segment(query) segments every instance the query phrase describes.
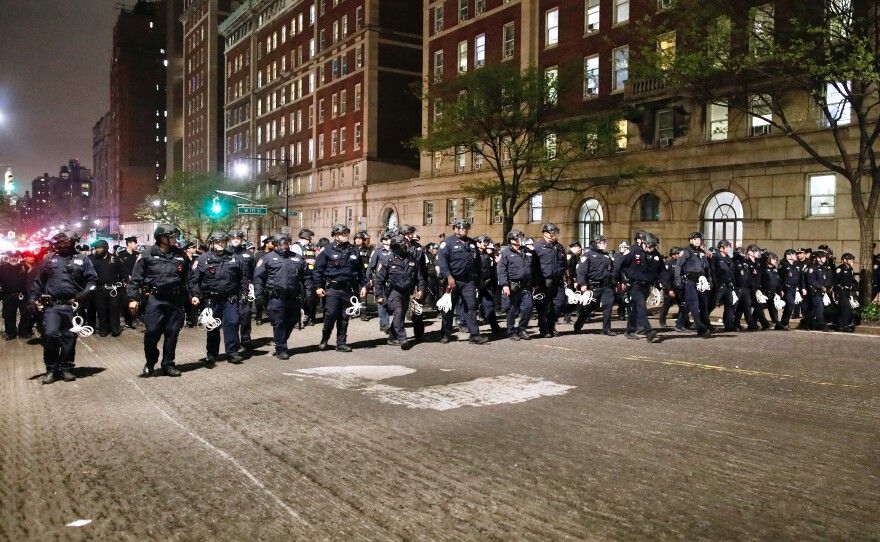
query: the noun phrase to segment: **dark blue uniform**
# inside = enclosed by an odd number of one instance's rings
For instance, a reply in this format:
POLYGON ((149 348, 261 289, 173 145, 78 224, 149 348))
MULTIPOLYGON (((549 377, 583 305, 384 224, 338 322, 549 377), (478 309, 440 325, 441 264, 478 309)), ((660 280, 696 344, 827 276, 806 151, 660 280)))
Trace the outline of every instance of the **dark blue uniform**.
POLYGON ((534 265, 533 254, 529 251, 522 248, 518 251, 507 245, 501 251, 497 267, 498 283, 501 287, 509 286, 510 296, 502 296, 502 307, 507 313, 507 336, 517 335, 521 337, 526 333, 526 329, 531 316, 533 307, 532 292, 532 284, 534 273, 534 265), (518 314, 519 318, 519 325, 515 325, 518 314))
MULTIPOLYGON (((374 280, 374 275, 378 266, 386 264, 390 255, 390 250, 385 247, 380 245, 371 254, 367 263, 367 280, 370 281, 374 280)), ((389 324, 389 316, 387 308, 385 304, 378 304, 379 325, 381 330, 389 324)))
POLYGON ((581 309, 574 326, 576 332, 581 331, 584 323, 596 308, 601 306, 603 313, 603 332, 611 332, 611 320, 614 303, 614 292, 612 284, 613 264, 609 254, 592 245, 580 259, 575 269, 577 283, 582 289, 586 287, 594 295, 594 301, 581 309))
POLYGON ((557 318, 563 313, 566 304, 565 287, 566 256, 564 247, 559 243, 542 239, 534 243, 532 251, 536 260, 537 286, 544 298, 536 302, 539 330, 542 336, 557 334, 555 327, 557 318))
POLYGON ((789 325, 790 319, 796 307, 795 300, 795 296, 801 288, 802 282, 802 268, 797 262, 791 263, 786 260, 780 264, 780 276, 782 284, 783 296, 785 303, 780 323, 786 329, 789 325))
POLYGON ((762 274, 758 263, 748 258, 743 258, 739 264, 736 277, 736 285, 738 289, 738 300, 735 317, 737 327, 739 327, 740 318, 744 316, 746 320, 748 329, 753 331, 758 330, 756 304, 755 294, 762 284, 762 274))
POLYGON ((324 319, 321 344, 327 344, 335 325, 337 332, 337 347, 347 345, 347 329, 350 317, 344 310, 352 306, 351 297, 358 298, 360 289, 367 287, 366 270, 357 248, 348 243, 341 245, 334 242, 327 246, 317 257, 314 275, 316 287, 325 289, 325 300, 324 319))
POLYGON ((477 302, 477 284, 480 279, 480 272, 479 253, 472 239, 467 237, 459 238, 456 234, 446 238, 441 242, 438 257, 441 277, 441 285, 450 275, 455 280, 456 286, 451 292, 453 307, 443 315, 443 323, 440 337, 450 337, 452 333, 452 325, 457 306, 461 304, 465 320, 471 337, 479 336, 479 329, 476 318, 477 302))
POLYGON ((156 244, 142 254, 135 263, 128 289, 129 300, 136 301, 142 296, 143 318, 145 326, 144 349, 147 367, 152 368, 159 360, 159 351, 157 346, 160 338, 164 335, 161 363, 163 369, 174 367, 178 335, 184 323, 184 307, 189 303, 187 285, 189 269, 184 251, 173 245, 167 254, 156 244))
POLYGON ((759 318, 763 324, 768 323, 763 313, 764 308, 769 315, 771 320, 778 330, 780 327, 778 312, 775 305, 774 299, 776 295, 783 297, 781 282, 778 268, 772 265, 769 260, 763 264, 762 287, 762 292, 768 299, 766 303, 762 304, 762 309, 759 318))
POLYGON ((811 321, 818 325, 821 330, 828 331, 828 327, 824 317, 824 295, 830 295, 833 290, 834 284, 834 279, 832 270, 826 265, 821 264, 817 261, 807 267, 806 274, 806 282, 810 297, 811 297, 812 317, 811 321))
POLYGON ((854 278, 853 268, 845 262, 837 266, 834 277, 835 287, 838 303, 838 329, 842 331, 848 331, 851 324, 851 298, 857 286, 856 282, 854 278))
POLYGON ((632 334, 639 328, 643 329, 646 333, 652 331, 647 315, 646 301, 650 288, 658 279, 660 270, 663 266, 663 260, 655 251, 647 252, 638 245, 632 245, 629 252, 620 258, 619 262, 614 268, 612 278, 615 283, 623 281, 629 285, 629 294, 630 298, 626 332, 632 334))
POLYGON ((722 319, 725 331, 733 331, 737 329, 736 327, 733 297, 733 293, 735 290, 735 283, 736 271, 733 260, 729 256, 723 255, 719 252, 712 260, 715 290, 715 306, 723 306, 723 315, 722 319))
POLYGON ((697 288, 698 281, 702 277, 711 282, 712 278, 708 257, 702 248, 690 245, 681 250, 675 266, 676 284, 684 293, 684 307, 691 315, 699 333, 703 333, 709 328, 708 291, 700 292, 697 288))
POLYGON ((18 337, 28 338, 31 334, 32 324, 32 314, 28 307, 29 291, 28 268, 23 262, 16 265, 4 261, 0 266, 0 293, 3 305, 2 314, 7 339, 14 339, 18 337), (16 327, 16 317, 20 312, 20 319, 16 327))
POLYGON ((479 296, 480 308, 485 319, 489 323, 493 333, 497 334, 501 334, 501 329, 498 323, 495 304, 495 294, 497 286, 497 274, 496 263, 493 255, 486 252, 481 251, 479 255, 481 268, 480 275, 479 296))
POLYGON ((241 291, 241 298, 238 304, 238 333, 241 343, 246 346, 251 342, 252 324, 252 304, 247 299, 248 290, 247 286, 253 285, 253 277, 256 261, 254 255, 244 246, 232 247, 229 249, 237 261, 243 273, 247 285, 241 291))
POLYGON ((68 371, 74 367, 76 339, 77 335, 72 332, 74 312, 72 303, 86 300, 89 294, 94 291, 96 282, 96 273, 88 257, 77 253, 63 255, 57 252, 49 252, 38 267, 37 274, 30 293, 30 300, 42 302, 43 308, 43 337, 44 359, 48 374, 60 371, 68 371))
POLYGON ((304 276, 313 287, 310 291, 305 292, 302 299, 302 313, 304 314, 303 325, 313 325, 316 318, 316 313, 319 302, 314 290, 313 274, 317 257, 317 253, 314 246, 302 238, 297 242, 290 246, 292 252, 301 256, 305 262, 304 276))
MULTIPOLYGON (((423 292, 419 302, 424 304, 428 288, 427 280, 429 276, 428 259, 427 254, 423 247, 416 241, 410 241, 409 249, 409 253, 414 259, 425 282, 424 286, 419 289, 423 292)), ((413 333, 416 340, 421 341, 424 336, 424 315, 413 312, 411 318, 413 325, 413 333)))
POLYGON ((387 263, 377 265, 374 281, 375 295, 377 299, 383 299, 392 318, 392 325, 389 331, 389 341, 403 345, 407 339, 404 324, 405 315, 409 307, 411 297, 414 292, 424 292, 425 286, 425 277, 423 267, 412 253, 404 249, 399 252, 393 251, 389 254, 387 263))
POLYGON ((221 319, 221 326, 207 331, 206 348, 207 354, 214 356, 218 355, 220 342, 220 329, 222 328, 226 354, 238 353, 240 346, 238 331, 242 293, 247 291, 247 287, 250 282, 247 272, 244 268, 248 263, 242 264, 240 259, 230 252, 225 252, 219 255, 211 251, 202 255, 193 263, 189 281, 191 296, 199 298, 202 309, 210 307, 214 318, 221 319))
POLYGON ((288 339, 294 327, 300 320, 301 305, 300 298, 309 292, 313 292, 312 275, 309 271, 306 259, 298 253, 289 251, 284 253, 276 249, 265 254, 257 264, 254 276, 254 287, 256 296, 266 299, 266 309, 272 325, 276 353, 286 352, 288 339))
POLYGON ((111 255, 106 252, 101 256, 94 254, 89 256, 97 275, 96 289, 90 304, 97 324, 97 331, 100 336, 105 336, 110 333, 117 337, 121 332, 120 325, 120 312, 121 306, 117 297, 128 298, 124 294, 124 280, 121 260, 115 255, 111 255))

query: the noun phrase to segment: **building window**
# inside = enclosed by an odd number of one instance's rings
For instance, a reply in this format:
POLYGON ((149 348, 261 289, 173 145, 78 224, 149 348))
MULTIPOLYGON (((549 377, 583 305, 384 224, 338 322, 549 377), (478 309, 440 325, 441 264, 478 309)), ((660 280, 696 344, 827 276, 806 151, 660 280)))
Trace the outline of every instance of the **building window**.
POLYGON ((320 99, 319 101, 318 108, 318 122, 321 123, 324 121, 324 99, 320 99))
POLYGON ((358 6, 356 9, 355 18, 356 26, 356 30, 360 30, 363 26, 363 6, 358 6))
POLYGON ((353 181, 354 185, 358 185, 360 182, 360 169, 359 165, 354 165, 352 170, 353 176, 353 181))
POLYGON ((584 59, 584 88, 583 93, 585 98, 598 96, 599 88, 599 55, 595 55, 584 59))
POLYGON ((599 0, 585 0, 585 34, 587 34, 599 31, 600 13, 600 4, 599 0))
POLYGON ((623 91, 625 82, 628 80, 628 57, 629 51, 628 46, 613 49, 612 57, 614 77, 612 91, 623 91))
POLYGON ((354 94, 354 111, 360 110, 361 104, 361 84, 359 83, 355 85, 354 94))
POLYGON ((337 130, 331 130, 331 156, 335 156, 337 154, 338 146, 338 134, 337 130))
POLYGON ((339 109, 338 94, 337 93, 333 93, 331 97, 331 118, 337 118, 339 109))
POLYGON ((555 133, 552 132, 545 135, 545 156, 546 160, 554 160, 557 156, 558 150, 557 141, 557 137, 555 133))
POLYGON ((832 173, 823 173, 825 174, 810 175, 808 180, 809 200, 809 216, 833 216, 835 213, 836 191, 836 176, 832 173))
POLYGON ((482 144, 477 144, 472 152, 472 169, 476 171, 482 169, 484 158, 482 148, 483 148, 482 144))
POLYGON ((671 147, 674 143, 674 114, 671 109, 657 110, 656 117, 656 133, 655 135, 658 147, 671 147))
POLYGON ((459 22, 462 22, 468 19, 468 6, 469 0, 458 0, 459 8, 459 22))
POLYGON ((475 38, 475 68, 479 68, 485 65, 486 51, 486 38, 485 34, 481 34, 475 38))
POLYGON ((750 135, 755 136, 765 135, 770 133, 772 115, 771 106, 771 97, 768 95, 751 95, 749 98, 750 135))
POLYGON ((468 68, 468 41, 463 41, 458 43, 458 73, 462 73, 467 72, 468 68))
POLYGON ((443 69, 444 63, 444 52, 441 50, 434 53, 434 66, 433 64, 434 81, 438 82, 442 80, 443 69))
POLYGON ((444 8, 441 4, 434 9, 434 32, 438 33, 442 31, 444 26, 444 8))
POLYGON ((535 194, 531 199, 529 205, 529 223, 537 223, 542 221, 543 199, 543 194, 535 194))
POLYGON ((354 126, 354 150, 359 150, 361 146, 361 124, 357 122, 354 126))
POLYGON ((729 115, 727 101, 720 101, 715 103, 711 103, 707 105, 707 138, 709 141, 724 140, 728 138, 728 119, 729 115))
POLYGON ((614 0, 614 24, 618 24, 626 22, 629 18, 629 14, 630 0, 614 0))
POLYGON ((346 153, 346 142, 347 128, 343 126, 340 130, 339 153, 346 153))
POLYGON ((458 200, 454 199, 447 199, 447 224, 452 224, 456 219, 461 218, 459 215, 459 204, 458 200))
POLYGON ((667 70, 671 68, 674 60, 676 45, 676 32, 668 32, 658 37, 657 46, 659 58, 659 67, 663 70, 667 70))
POLYGON ((750 53, 756 57, 762 57, 769 53, 773 45, 774 21, 774 8, 773 4, 765 4, 751 9, 750 8, 751 32, 749 36, 750 42, 750 53))
POLYGON ((340 116, 345 115, 347 111, 347 90, 341 90, 339 94, 339 112, 340 116))
POLYGON ((628 145, 628 121, 625 119, 621 119, 616 122, 616 134, 615 132, 616 148, 617 152, 622 152, 626 150, 628 145))
POLYGON ((501 224, 503 220, 502 200, 501 196, 493 196, 491 199, 491 224, 501 224))
POLYGON ((455 152, 455 156, 456 172, 463 172, 465 168, 466 158, 465 146, 457 146, 455 152))
POLYGON ((550 10, 545 13, 545 47, 557 46, 559 39, 559 11, 558 7, 550 10))
POLYGON ((475 214, 475 198, 463 198, 464 214, 464 219, 473 225, 475 214))
POLYGON ((579 240, 583 246, 587 246, 595 236, 603 234, 603 210, 598 200, 594 199, 588 199, 581 206, 578 217, 578 224, 579 240))
POLYGON ((827 114, 825 114, 824 123, 826 127, 831 127, 835 125, 848 125, 851 121, 851 110, 847 96, 851 93, 851 82, 848 81, 844 83, 830 82, 826 84, 825 100, 827 108, 827 114))
POLYGON ((743 242, 743 209, 742 204, 738 197, 732 192, 719 192, 714 194, 708 199, 703 215, 704 226, 703 231, 705 237, 703 246, 715 246, 720 240, 728 240, 735 246, 741 246, 743 242))
POLYGON ((646 193, 639 198, 637 207, 639 211, 639 221, 659 221, 659 212, 660 202, 659 197, 650 193, 646 193))
POLYGON ((502 59, 508 59, 513 58, 515 43, 515 26, 513 22, 503 25, 503 42, 502 59))
POLYGON ((553 105, 557 104, 558 92, 558 67, 555 66, 545 69, 546 103, 553 105))
POLYGON ((477 15, 482 14, 485 10, 485 0, 475 0, 475 11, 477 15))
POLYGON ((423 211, 423 225, 429 225, 433 224, 433 201, 425 201, 423 211))

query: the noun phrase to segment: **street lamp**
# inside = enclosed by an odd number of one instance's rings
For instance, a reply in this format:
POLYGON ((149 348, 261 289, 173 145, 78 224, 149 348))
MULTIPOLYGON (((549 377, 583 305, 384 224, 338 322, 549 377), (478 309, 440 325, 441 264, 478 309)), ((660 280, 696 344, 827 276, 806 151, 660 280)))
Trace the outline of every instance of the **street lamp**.
POLYGON ((291 162, 289 158, 275 159, 277 158, 249 157, 241 157, 232 166, 233 175, 238 178, 246 178, 250 173, 250 168, 244 160, 250 160, 274 163, 284 163, 285 200, 284 214, 282 217, 284 220, 285 226, 289 226, 289 213, 290 178, 289 171, 291 162))

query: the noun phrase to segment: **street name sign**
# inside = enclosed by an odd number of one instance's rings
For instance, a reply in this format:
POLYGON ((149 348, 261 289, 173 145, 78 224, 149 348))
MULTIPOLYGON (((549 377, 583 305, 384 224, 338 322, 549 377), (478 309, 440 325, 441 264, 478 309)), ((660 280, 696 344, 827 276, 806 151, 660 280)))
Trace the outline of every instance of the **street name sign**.
POLYGON ((237 215, 267 215, 267 207, 259 205, 237 205, 237 215))

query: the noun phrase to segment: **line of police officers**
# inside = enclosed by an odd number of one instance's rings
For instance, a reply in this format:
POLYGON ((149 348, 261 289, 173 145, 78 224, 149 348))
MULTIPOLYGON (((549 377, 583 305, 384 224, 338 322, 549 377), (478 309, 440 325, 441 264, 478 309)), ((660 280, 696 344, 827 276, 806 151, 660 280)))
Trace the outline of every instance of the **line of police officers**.
POLYGON ((141 313, 145 327, 143 376, 153 376, 157 363, 165 376, 181 376, 175 361, 176 344, 188 307, 201 308, 199 323, 207 328, 205 366, 215 366, 222 332, 227 362, 239 365, 244 359, 240 349, 251 347, 251 301, 266 310, 272 325, 276 358, 289 360, 288 341, 293 329, 314 321, 319 298, 324 301, 323 330, 318 348, 325 351, 335 327, 337 352, 351 352, 347 339, 348 320, 362 309, 370 285, 380 308, 380 330, 388 332, 388 343, 406 350, 425 337, 421 302, 434 301, 448 293, 452 307, 442 315, 441 344, 452 340, 455 316, 469 332, 469 342, 482 345, 489 340, 479 332, 478 312, 482 312, 494 335, 505 333, 512 340, 530 340, 527 325, 536 311, 540 337, 558 337, 557 320, 569 311, 567 288, 593 300, 575 307, 574 331, 579 333, 592 313, 602 308, 602 334, 612 336, 612 309, 622 296, 627 306, 626 338, 659 341, 646 315, 650 297, 663 296, 659 325, 664 326, 671 305, 680 305, 675 328, 685 333, 693 325, 698 335, 707 336, 715 329, 708 317, 713 309, 722 306, 724 331, 769 329, 765 310, 777 330, 787 330, 792 316, 802 310, 801 327, 830 331, 824 319, 824 306, 835 300, 838 306, 838 330, 852 332, 850 300, 857 288, 849 252, 835 268, 826 246, 808 258, 809 249, 787 250, 783 262, 754 245, 730 255, 731 243, 723 241, 707 253, 701 232, 691 233, 688 247, 673 247, 667 260, 658 253, 659 240, 653 233, 637 231, 633 244, 617 254, 607 251, 607 239, 595 236, 584 254, 574 241, 568 254, 558 240, 559 228, 550 223, 542 225, 542 238, 528 247, 522 231, 510 231, 506 246, 495 256, 488 236, 470 239, 468 221, 456 220, 452 234, 426 251, 417 241, 416 228, 408 224, 382 233, 382 245, 369 253, 364 234, 349 243, 349 228, 338 224, 331 229, 333 240, 320 249, 311 245, 312 230, 302 229, 297 244, 286 234, 269 236, 256 256, 246 249, 243 231, 210 234, 208 250, 194 259, 178 245, 179 230, 162 224, 154 232, 155 244, 135 257, 136 238, 126 239, 127 249, 111 256, 106 241, 98 241, 89 257, 76 251, 77 234, 63 231, 52 238, 52 250, 36 268, 20 266, 14 254, 0 269, 7 339, 29 335, 31 310, 26 310, 26 298, 41 316, 47 385, 57 379, 73 380, 76 335, 73 331, 77 305, 89 303, 96 309, 99 335, 120 335, 117 297, 124 290, 130 314, 141 313), (507 327, 502 330, 495 313, 495 297, 499 288, 507 327), (411 312, 414 337, 407 337, 403 319, 411 312), (780 318, 774 302, 776 296, 785 302, 780 318), (23 312, 17 329, 14 310, 23 312))

